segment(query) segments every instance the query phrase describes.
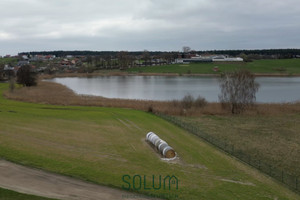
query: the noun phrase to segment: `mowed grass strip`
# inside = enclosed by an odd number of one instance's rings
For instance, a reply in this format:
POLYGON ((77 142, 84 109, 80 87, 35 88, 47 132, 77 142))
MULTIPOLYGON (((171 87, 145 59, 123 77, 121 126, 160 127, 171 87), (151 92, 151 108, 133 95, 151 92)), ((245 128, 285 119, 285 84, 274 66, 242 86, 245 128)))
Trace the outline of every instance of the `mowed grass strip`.
POLYGON ((153 66, 143 67, 131 68, 126 71, 131 72, 156 73, 167 73, 190 74, 215 74, 217 75, 223 72, 227 72, 232 71, 238 69, 247 69, 254 73, 269 75, 274 74, 291 75, 300 74, 300 59, 274 59, 272 60, 255 60, 252 62, 244 63, 246 62, 224 62, 202 63, 178 64, 167 65, 161 66, 153 66), (220 71, 213 71, 214 67, 218 67, 220 71))
MULTIPOLYGON (((135 191, 151 195, 162 195, 170 199, 285 199, 299 199, 299 196, 278 183, 247 166, 226 155, 200 140, 199 138, 161 119, 154 115, 139 111, 128 109, 90 107, 70 106, 57 106, 19 102, 5 99, 0 95, 0 157, 19 163, 67 175, 100 184, 120 188, 127 185, 121 180, 124 175, 147 177, 146 182, 146 187, 151 189, 144 189, 144 182, 142 182, 142 188, 135 191), (159 156, 145 141, 145 136, 148 131, 153 131, 170 144, 177 152, 180 158, 175 162, 169 163, 161 160, 159 156), (152 175, 159 176, 175 175, 179 181, 179 187, 177 191, 172 185, 172 190, 153 190, 152 185, 152 175)), ((0 93, 8 88, 8 84, 0 84, 0 93)))

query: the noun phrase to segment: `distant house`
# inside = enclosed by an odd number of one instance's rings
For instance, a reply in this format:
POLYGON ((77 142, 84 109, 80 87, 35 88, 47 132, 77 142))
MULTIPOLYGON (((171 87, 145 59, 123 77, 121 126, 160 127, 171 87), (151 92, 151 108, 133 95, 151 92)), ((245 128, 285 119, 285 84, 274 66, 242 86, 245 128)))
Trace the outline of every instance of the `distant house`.
POLYGON ((77 68, 75 67, 81 64, 81 61, 78 59, 69 60, 67 59, 63 59, 60 63, 60 67, 66 69, 71 69, 73 70, 77 68))
POLYGON ((68 67, 72 65, 72 64, 69 60, 65 59, 60 62, 61 67, 68 67))
POLYGON ((183 64, 188 63, 192 63, 207 62, 212 62, 212 58, 210 57, 204 57, 197 55, 193 56, 185 56, 185 58, 179 58, 174 61, 177 63, 181 63, 183 64))
MULTIPOLYGON (((44 61, 51 60, 55 59, 55 55, 29 55, 28 60, 29 58, 29 60, 34 62, 35 61, 44 61)), ((22 58, 26 60, 27 60, 24 56, 23 54, 22 58)))
POLYGON ((29 59, 27 55, 22 55, 22 59, 24 60, 28 60, 29 59))
POLYGON ((15 68, 9 65, 5 65, 3 69, 2 76, 4 77, 8 77, 12 76, 16 73, 15 68))
POLYGON ((56 58, 56 56, 54 55, 46 55, 45 58, 47 60, 52 60, 56 58))
POLYGON ((13 67, 9 65, 5 65, 4 67, 4 71, 14 70, 14 67, 13 67))
POLYGON ((176 63, 191 63, 208 62, 242 62, 243 60, 243 59, 238 57, 234 58, 232 58, 222 55, 214 55, 216 56, 208 55, 200 56, 202 55, 197 55, 195 56, 191 56, 188 58, 180 58, 176 59, 176 63))
POLYGON ((20 66, 28 65, 30 62, 27 60, 22 60, 24 61, 19 61, 17 64, 17 66, 22 67, 20 66))

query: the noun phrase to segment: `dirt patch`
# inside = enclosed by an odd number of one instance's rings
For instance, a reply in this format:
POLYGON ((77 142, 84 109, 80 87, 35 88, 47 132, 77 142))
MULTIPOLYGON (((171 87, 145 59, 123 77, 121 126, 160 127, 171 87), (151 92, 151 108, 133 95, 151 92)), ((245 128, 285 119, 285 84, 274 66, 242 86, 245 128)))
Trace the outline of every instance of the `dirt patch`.
POLYGON ((34 169, 19 165, 6 161, 0 159, 0 187, 19 192, 23 193, 51 198, 71 200, 112 200, 125 199, 129 200, 148 199, 148 198, 138 194, 130 193, 129 192, 98 185, 79 180, 72 178, 43 171, 42 170, 34 169))

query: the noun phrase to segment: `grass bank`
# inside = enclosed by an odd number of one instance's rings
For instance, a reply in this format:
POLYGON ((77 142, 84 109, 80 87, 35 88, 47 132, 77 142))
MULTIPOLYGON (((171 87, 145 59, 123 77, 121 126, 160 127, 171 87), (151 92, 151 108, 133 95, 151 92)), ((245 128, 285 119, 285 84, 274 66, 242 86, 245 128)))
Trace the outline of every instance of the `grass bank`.
POLYGON ((141 67, 133 68, 127 70, 128 72, 141 73, 159 73, 166 74, 170 73, 175 74, 205 74, 218 75, 223 72, 227 72, 242 68, 247 69, 254 73, 258 75, 270 76, 274 75, 281 76, 290 76, 295 75, 300 76, 300 59, 274 59, 272 60, 256 60, 252 62, 244 63, 246 62, 232 62, 228 63, 224 62, 202 63, 180 64, 169 65, 159 66, 141 67), (218 67, 219 71, 217 72, 213 71, 214 67, 218 67))
MULTIPOLYGON (((215 149, 195 136, 151 114, 136 110, 115 108, 105 108, 81 106, 59 106, 19 102, 6 99, 0 96, 0 157, 19 163, 75 177, 104 185, 120 188, 125 185, 121 178, 125 175, 138 175, 149 177, 145 181, 146 185, 150 187, 152 175, 164 177, 168 175, 175 175, 179 181, 178 191, 173 187, 171 191, 162 190, 143 189, 136 191, 151 195, 161 195, 170 199, 281 199, 299 199, 299 196, 271 179, 215 149), (179 159, 174 162, 164 162, 149 145, 144 141, 145 135, 148 131, 154 131, 163 139, 167 141, 178 153, 179 159)), ((0 84, 0 93, 8 89, 8 84, 0 84)))

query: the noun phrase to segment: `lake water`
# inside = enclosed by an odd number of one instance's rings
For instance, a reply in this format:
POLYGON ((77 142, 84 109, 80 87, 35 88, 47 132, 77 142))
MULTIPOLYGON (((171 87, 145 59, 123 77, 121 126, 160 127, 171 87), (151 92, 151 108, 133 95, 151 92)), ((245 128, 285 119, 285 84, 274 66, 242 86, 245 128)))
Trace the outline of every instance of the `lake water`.
MULTIPOLYGON (((162 76, 99 76, 101 77, 84 78, 80 77, 64 78, 55 78, 50 81, 62 84, 68 87, 78 94, 101 96, 109 98, 135 99, 158 100, 165 100, 182 99, 185 95, 190 94, 196 98, 200 95, 210 102, 217 102, 220 91, 218 79, 217 77, 186 77, 182 76, 178 77, 162 76)), ((259 77, 255 80, 261 85, 256 96, 258 102, 289 102, 300 101, 300 77, 259 77)))

